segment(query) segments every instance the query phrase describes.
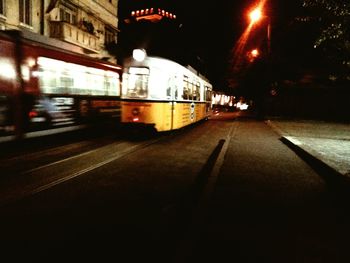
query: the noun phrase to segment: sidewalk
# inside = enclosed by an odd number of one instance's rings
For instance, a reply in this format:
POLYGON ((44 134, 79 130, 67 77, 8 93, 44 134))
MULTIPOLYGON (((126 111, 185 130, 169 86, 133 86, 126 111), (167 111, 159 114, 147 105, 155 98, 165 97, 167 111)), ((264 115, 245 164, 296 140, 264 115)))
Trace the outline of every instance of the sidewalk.
POLYGON ((328 122, 305 120, 289 120, 274 119, 265 121, 269 126, 281 136, 283 141, 295 149, 301 151, 305 154, 309 155, 309 158, 313 158, 323 163, 327 167, 344 177, 346 180, 350 179, 350 124, 332 123, 328 122))

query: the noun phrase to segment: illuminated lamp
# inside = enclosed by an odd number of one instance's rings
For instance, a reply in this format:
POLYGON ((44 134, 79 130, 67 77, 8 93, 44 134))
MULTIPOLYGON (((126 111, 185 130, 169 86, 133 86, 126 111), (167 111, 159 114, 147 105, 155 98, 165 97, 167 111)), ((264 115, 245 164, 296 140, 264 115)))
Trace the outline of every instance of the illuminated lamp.
POLYGON ((251 55, 254 57, 258 57, 259 56, 259 52, 258 49, 254 49, 251 51, 251 55))
POLYGON ((141 62, 145 59, 146 55, 146 51, 143 49, 134 49, 133 52, 133 58, 137 61, 141 62))
POLYGON ((262 14, 260 8, 257 8, 255 9, 251 12, 249 14, 250 19, 252 23, 256 23, 258 21, 262 18, 262 14))

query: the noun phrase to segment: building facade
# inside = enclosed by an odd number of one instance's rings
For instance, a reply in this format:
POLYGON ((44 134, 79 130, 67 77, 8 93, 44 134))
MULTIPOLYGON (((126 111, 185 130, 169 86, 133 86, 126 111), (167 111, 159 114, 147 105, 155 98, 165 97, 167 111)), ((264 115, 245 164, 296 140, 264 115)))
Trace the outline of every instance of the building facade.
POLYGON ((77 47, 83 53, 90 56, 116 63, 116 59, 108 53, 106 46, 117 43, 118 25, 118 0, 0 0, 0 30, 8 30, 15 29, 23 31, 27 31, 69 43, 77 47))

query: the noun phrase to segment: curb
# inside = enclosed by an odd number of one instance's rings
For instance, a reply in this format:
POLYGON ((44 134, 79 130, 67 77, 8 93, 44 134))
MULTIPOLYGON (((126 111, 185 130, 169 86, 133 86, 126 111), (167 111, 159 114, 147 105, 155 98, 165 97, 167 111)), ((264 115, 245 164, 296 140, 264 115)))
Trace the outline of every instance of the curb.
POLYGON ((348 191, 350 183, 350 178, 347 174, 343 174, 338 171, 321 160, 314 155, 310 153, 288 138, 288 135, 283 133, 278 127, 274 125, 272 121, 268 120, 264 122, 281 137, 280 140, 297 154, 301 158, 314 170, 329 184, 334 186, 344 188, 344 190, 348 191))
POLYGON ((279 139, 291 149, 311 167, 315 171, 324 179, 329 186, 336 188, 344 193, 349 193, 350 179, 349 177, 339 172, 330 166, 301 147, 295 144, 290 140, 284 136, 279 139))

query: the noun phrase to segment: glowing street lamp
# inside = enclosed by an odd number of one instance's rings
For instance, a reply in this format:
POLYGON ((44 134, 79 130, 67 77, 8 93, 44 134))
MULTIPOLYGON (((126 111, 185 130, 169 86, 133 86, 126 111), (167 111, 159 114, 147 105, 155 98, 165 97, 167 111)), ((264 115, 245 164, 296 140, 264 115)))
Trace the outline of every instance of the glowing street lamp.
POLYGON ((248 52, 247 53, 247 57, 249 62, 252 62, 260 56, 260 53, 258 49, 253 49, 248 52))
POLYGON ((251 56, 255 58, 259 56, 259 50, 257 49, 253 49, 251 52, 251 56))
POLYGON ((262 18, 262 13, 260 8, 257 8, 255 9, 249 13, 249 17, 252 24, 256 23, 258 21, 262 18))
POLYGON ((268 19, 267 30, 267 53, 270 54, 271 36, 271 32, 270 21, 268 17, 267 16, 263 16, 261 9, 261 7, 259 6, 254 9, 249 13, 250 23, 252 25, 256 23, 264 17, 265 17, 268 19))

